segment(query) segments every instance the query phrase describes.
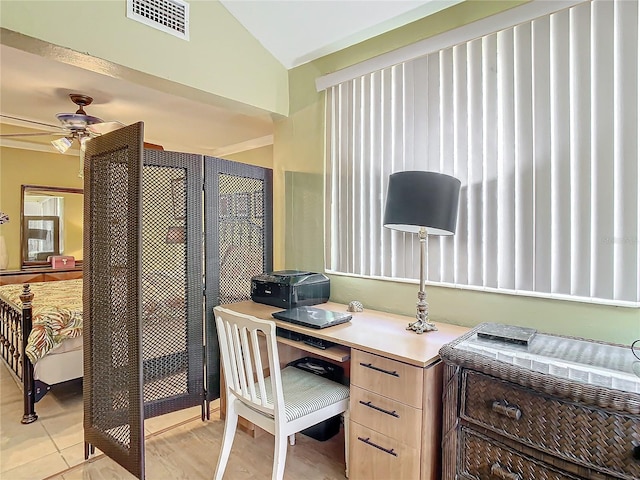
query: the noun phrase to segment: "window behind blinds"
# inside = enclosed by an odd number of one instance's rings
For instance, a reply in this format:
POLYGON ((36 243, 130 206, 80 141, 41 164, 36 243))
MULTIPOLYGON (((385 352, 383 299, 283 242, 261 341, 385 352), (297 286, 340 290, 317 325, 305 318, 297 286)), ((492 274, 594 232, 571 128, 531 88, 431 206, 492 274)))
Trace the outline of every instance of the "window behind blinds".
POLYGON ((458 227, 454 237, 429 237, 428 281, 438 284, 511 293, 640 306, 640 248, 638 142, 639 129, 638 2, 604 0, 585 3, 333 86, 327 90, 328 162, 327 268, 329 272, 399 279, 419 278, 418 245, 416 237, 381 227, 388 175, 399 170, 428 170, 450 174, 462 180, 458 227))

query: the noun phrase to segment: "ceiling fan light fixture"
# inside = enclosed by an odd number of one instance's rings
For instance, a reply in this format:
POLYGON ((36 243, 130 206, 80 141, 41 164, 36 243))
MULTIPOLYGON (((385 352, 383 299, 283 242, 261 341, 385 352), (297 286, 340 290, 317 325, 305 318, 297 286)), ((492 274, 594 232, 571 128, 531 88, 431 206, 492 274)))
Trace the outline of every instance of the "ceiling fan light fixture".
POLYGON ((65 153, 71 146, 73 142, 73 137, 62 137, 62 138, 51 141, 51 144, 61 153, 65 153))
POLYGON ((87 115, 77 114, 61 113, 56 115, 56 117, 61 123, 63 127, 73 131, 76 130, 84 130, 88 125, 92 125, 100 123, 103 123, 103 120, 97 117, 87 115))
POLYGON ((73 132, 84 131, 87 126, 96 124, 103 123, 103 120, 97 117, 87 115, 83 107, 90 105, 93 101, 93 98, 89 96, 81 94, 73 93, 68 95, 73 102, 79 107, 75 114, 69 113, 60 113, 55 116, 61 123, 63 128, 67 128, 73 132))
POLYGON ((78 139, 81 146, 81 152, 84 152, 85 142, 92 138, 118 129, 126 125, 116 121, 105 122, 100 118, 85 114, 84 107, 89 105, 93 102, 93 98, 83 94, 71 93, 69 96, 71 100, 78 108, 75 113, 60 113, 56 115, 60 125, 52 125, 45 123, 27 119, 1 114, 0 117, 7 118, 27 123, 32 123, 36 125, 62 130, 61 132, 19 133, 0 134, 0 137, 24 137, 49 135, 62 136, 66 137, 51 141, 51 144, 61 153, 66 153, 73 144, 74 139, 78 139))

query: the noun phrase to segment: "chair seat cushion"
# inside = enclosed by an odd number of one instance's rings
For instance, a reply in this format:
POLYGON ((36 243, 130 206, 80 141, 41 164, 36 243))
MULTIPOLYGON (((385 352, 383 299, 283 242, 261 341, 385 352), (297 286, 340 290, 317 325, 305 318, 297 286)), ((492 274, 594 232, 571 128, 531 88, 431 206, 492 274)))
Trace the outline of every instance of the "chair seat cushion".
MULTIPOLYGON (((288 422, 343 400, 349 398, 349 388, 341 384, 311 373, 291 366, 281 369, 281 375, 285 407, 286 418, 288 422)), ((270 379, 265 379, 265 386, 268 402, 273 403, 270 379)))

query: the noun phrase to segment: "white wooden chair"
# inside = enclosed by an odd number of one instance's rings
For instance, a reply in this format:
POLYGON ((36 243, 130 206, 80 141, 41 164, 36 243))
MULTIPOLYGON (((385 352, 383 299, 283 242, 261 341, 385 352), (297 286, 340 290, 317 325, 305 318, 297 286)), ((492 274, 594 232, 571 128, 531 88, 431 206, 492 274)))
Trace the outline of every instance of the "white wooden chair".
POLYGON ((344 414, 345 436, 345 457, 348 467, 348 419, 349 387, 294 367, 286 367, 281 372, 276 341, 276 326, 274 322, 230 311, 221 307, 214 307, 215 315, 226 387, 227 406, 223 440, 214 476, 215 480, 222 479, 229 458, 239 415, 275 436, 275 446, 272 479, 282 480, 284 473, 288 437, 293 445, 295 433, 339 414, 344 414), (258 331, 265 334, 270 377, 264 378, 262 358, 258 342, 258 331))

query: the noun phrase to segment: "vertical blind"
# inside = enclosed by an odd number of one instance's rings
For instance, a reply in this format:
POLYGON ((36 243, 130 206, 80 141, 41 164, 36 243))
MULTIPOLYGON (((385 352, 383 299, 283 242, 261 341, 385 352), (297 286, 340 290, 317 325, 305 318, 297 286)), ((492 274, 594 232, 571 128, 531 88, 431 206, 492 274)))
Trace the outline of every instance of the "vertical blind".
POLYGON ((452 237, 428 237, 427 281, 440 285, 640 307, 639 135, 638 2, 605 0, 588 2, 332 86, 327 91, 327 271, 381 278, 412 279, 419 278, 418 237, 381 227, 388 177, 392 172, 423 169, 453 175, 462 181, 457 233, 452 237))

